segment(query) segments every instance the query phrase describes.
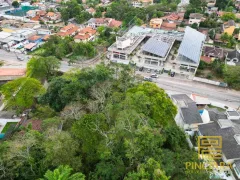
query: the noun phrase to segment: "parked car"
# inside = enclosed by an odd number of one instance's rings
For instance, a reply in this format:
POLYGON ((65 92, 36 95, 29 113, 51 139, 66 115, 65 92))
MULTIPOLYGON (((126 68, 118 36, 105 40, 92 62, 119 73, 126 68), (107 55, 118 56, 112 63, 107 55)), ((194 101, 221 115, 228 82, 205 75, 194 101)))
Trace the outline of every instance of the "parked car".
POLYGON ((151 69, 149 69, 148 68, 147 73, 150 73, 151 71, 151 69))
POLYGON ((22 57, 18 57, 16 58, 20 61, 24 61, 24 58, 22 57))
POLYGON ((144 77, 144 81, 147 81, 152 82, 152 78, 150 77, 144 77))
POLYGON ((157 74, 153 74, 149 77, 154 78, 158 78, 158 75, 157 74))
POLYGON ((143 67, 141 67, 140 66, 139 71, 143 71, 143 67))
POLYGON ((175 76, 175 72, 171 72, 170 76, 173 77, 175 76))

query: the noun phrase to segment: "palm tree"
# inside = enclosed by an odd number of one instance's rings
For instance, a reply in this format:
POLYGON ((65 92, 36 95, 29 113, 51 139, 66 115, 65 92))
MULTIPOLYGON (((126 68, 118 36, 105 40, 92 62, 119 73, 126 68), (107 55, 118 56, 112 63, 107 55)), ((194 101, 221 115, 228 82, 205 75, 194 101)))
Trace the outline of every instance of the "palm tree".
POLYGON ((85 175, 81 173, 76 173, 71 175, 72 170, 73 169, 68 166, 66 166, 60 165, 58 168, 53 171, 48 170, 45 174, 43 179, 41 180, 83 180, 85 179, 85 175))

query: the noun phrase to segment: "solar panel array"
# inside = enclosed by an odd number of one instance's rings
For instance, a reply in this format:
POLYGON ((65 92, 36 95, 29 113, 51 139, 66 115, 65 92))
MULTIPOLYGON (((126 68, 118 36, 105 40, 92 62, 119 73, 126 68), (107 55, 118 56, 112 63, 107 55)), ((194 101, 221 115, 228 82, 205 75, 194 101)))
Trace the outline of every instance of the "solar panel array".
POLYGON ((164 57, 165 57, 171 45, 172 44, 169 44, 160 40, 158 40, 154 38, 151 38, 143 45, 142 50, 159 56, 164 57))
POLYGON ((203 34, 197 31, 196 30, 189 27, 186 27, 185 32, 183 39, 183 40, 178 51, 179 53, 180 54, 186 57, 192 61, 196 63, 198 63, 200 58, 202 46, 204 41, 205 41, 206 36, 203 34))

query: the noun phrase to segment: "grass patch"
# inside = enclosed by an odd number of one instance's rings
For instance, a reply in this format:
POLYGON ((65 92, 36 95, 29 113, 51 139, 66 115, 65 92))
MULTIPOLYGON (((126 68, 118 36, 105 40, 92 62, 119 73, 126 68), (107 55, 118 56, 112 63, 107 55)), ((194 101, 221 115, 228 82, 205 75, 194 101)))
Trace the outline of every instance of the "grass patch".
POLYGON ((1 133, 6 133, 11 126, 15 127, 17 123, 18 122, 7 122, 7 123, 3 129, 1 133))
POLYGON ((45 50, 41 47, 37 48, 37 49, 33 51, 28 53, 30 55, 36 55, 40 56, 45 53, 44 52, 45 50))
POLYGON ((221 112, 225 112, 226 110, 222 108, 215 106, 214 106, 210 104, 207 106, 210 108, 215 108, 219 111, 221 112))

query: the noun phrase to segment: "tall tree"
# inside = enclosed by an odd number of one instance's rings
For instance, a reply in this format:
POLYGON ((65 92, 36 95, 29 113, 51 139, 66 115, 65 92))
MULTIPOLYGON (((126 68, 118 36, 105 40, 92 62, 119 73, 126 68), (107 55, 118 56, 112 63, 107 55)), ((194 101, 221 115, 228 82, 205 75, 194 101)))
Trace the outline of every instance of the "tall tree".
POLYGON ((60 165, 58 168, 53 171, 48 170, 45 174, 43 179, 41 180, 85 180, 85 175, 84 175, 81 173, 76 173, 72 174, 72 168, 71 168, 68 166, 66 166, 60 165))
POLYGON ((4 96, 4 102, 6 107, 20 110, 25 110, 23 109, 30 108, 35 102, 35 98, 39 96, 40 94, 44 93, 44 89, 40 82, 37 80, 32 78, 24 77, 9 82, 3 85, 0 90, 1 92, 4 96))
POLYGON ((27 64, 27 76, 30 77, 35 78, 41 80, 49 79, 49 77, 55 73, 59 68, 60 66, 60 62, 57 58, 53 56, 48 56, 50 57, 32 57, 27 64))

